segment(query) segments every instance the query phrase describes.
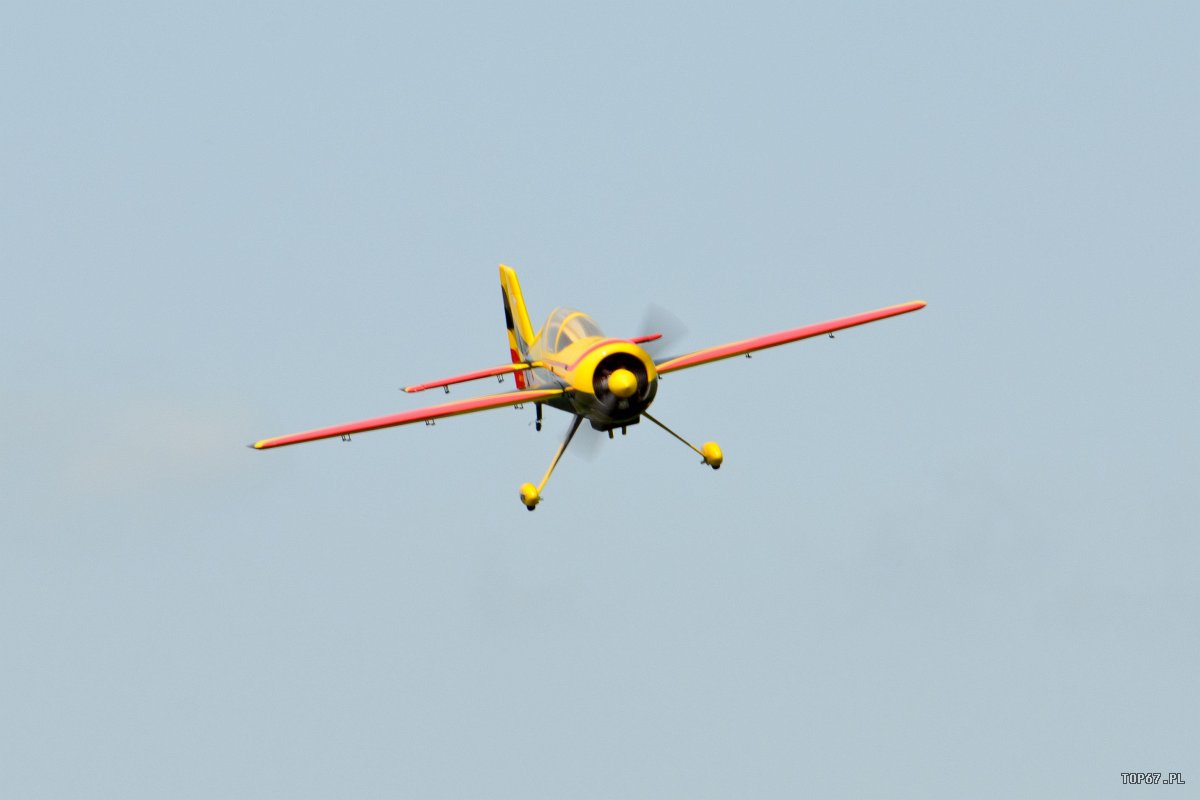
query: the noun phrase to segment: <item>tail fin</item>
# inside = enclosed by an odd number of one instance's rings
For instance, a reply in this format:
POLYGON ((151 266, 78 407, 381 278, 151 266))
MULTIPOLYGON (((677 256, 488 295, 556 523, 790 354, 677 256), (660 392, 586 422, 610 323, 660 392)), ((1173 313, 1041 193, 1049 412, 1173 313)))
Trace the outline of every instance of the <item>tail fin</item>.
MULTIPOLYGON (((499 268, 510 352, 513 363, 521 363, 527 359, 529 348, 534 339, 534 334, 526 309, 516 272, 507 266, 501 264, 499 268)), ((518 388, 523 388, 525 373, 516 373, 518 388)))

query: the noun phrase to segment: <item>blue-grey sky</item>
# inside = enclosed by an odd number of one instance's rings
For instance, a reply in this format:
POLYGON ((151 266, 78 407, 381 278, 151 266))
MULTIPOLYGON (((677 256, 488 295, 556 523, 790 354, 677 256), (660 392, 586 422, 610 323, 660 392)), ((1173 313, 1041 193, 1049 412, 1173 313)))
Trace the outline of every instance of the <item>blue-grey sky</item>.
POLYGON ((1200 783, 1199 427, 1196 416, 1200 234, 1200 14, 1191 3, 639 4, 25 4, 0 12, 0 256, 4 277, 0 395, 0 796, 29 798, 584 797, 1185 797, 1200 783), (688 322, 687 348, 704 346, 917 298, 930 304, 917 314, 676 375, 664 382, 653 410, 687 437, 721 442, 727 463, 719 473, 649 424, 559 466, 535 515, 520 508, 516 486, 541 476, 567 423, 560 414, 536 435, 530 410, 506 410, 260 454, 243 448, 255 439, 417 406, 398 386, 507 359, 496 263, 517 267, 535 320, 560 304, 585 308, 613 335, 634 335, 651 301, 688 322), (1187 787, 1123 787, 1128 771, 1183 772, 1187 787))

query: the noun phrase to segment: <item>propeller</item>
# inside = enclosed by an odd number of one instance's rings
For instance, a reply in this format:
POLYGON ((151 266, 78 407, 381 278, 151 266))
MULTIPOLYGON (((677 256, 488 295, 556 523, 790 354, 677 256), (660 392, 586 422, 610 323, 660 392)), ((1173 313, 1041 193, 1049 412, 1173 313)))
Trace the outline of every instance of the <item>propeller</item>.
POLYGON ((651 303, 645 310, 639 330, 640 335, 655 333, 662 333, 662 338, 644 344, 643 347, 649 355, 657 361, 663 358, 667 352, 676 352, 688 333, 688 327, 679 317, 664 307, 651 303))
POLYGON ((593 429, 589 423, 580 426, 570 451, 579 457, 590 462, 596 458, 600 451, 603 439, 607 437, 607 434, 593 429))
MULTIPOLYGON (((661 338, 640 345, 656 362, 668 356, 680 354, 682 345, 686 340, 688 333, 688 326, 673 312, 655 303, 646 306, 640 325, 632 335, 661 334, 661 338)), ((589 425, 582 425, 572 443, 571 452, 588 461, 594 460, 599 453, 604 440, 608 438, 608 434, 594 429, 589 425)), ((622 435, 617 431, 616 436, 622 435)))

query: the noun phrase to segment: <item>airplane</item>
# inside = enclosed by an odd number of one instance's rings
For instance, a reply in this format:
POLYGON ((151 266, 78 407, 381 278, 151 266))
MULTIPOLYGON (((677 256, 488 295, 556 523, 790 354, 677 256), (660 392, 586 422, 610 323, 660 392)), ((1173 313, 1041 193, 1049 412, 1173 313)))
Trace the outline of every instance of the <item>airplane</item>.
POLYGON ((248 446, 262 450, 336 437, 348 442, 352 434, 420 422, 431 425, 438 419, 504 407, 519 407, 532 402, 536 410, 535 430, 542 429, 543 405, 572 414, 571 425, 539 484, 525 483, 519 487, 520 502, 531 512, 538 506, 548 480, 583 421, 612 438, 616 428, 624 434, 643 417, 657 425, 701 456, 701 463, 719 470, 724 460, 722 449, 711 440, 697 447, 649 413, 661 377, 669 373, 821 335, 832 336, 837 331, 920 310, 927 303, 914 301, 660 359, 654 359, 641 345, 661 339, 662 333, 648 333, 628 339, 607 337, 591 317, 578 310, 563 307, 555 309, 538 332, 533 330, 515 270, 500 264, 500 278, 511 363, 404 387, 411 394, 441 387, 448 395, 451 385, 512 374, 518 388, 512 391, 478 397, 258 441, 248 446))

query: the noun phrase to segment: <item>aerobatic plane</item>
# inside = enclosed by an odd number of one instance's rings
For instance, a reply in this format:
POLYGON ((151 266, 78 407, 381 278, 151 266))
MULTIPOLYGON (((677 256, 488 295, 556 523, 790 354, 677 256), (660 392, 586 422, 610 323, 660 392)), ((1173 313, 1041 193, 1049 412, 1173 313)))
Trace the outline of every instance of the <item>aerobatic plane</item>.
POLYGON ((440 387, 448 394, 450 385, 512 374, 518 387, 513 391, 483 396, 257 441, 250 447, 262 450, 335 437, 348 441, 352 434, 420 422, 431 424, 437 419, 503 407, 535 405, 535 428, 541 431, 544 405, 572 415, 568 431, 539 484, 523 483, 519 488, 520 502, 531 512, 537 507, 550 476, 583 421, 612 437, 617 428, 623 433, 644 417, 692 449, 714 471, 723 464, 723 451, 714 441, 695 446, 648 412, 659 388, 659 378, 669 373, 765 349, 916 311, 927 305, 920 300, 655 360, 641 345, 661 339, 661 333, 648 332, 630 339, 607 337, 588 314, 564 307, 553 311, 539 331, 533 330, 515 270, 500 264, 500 278, 511 363, 405 387, 410 394, 440 387))

